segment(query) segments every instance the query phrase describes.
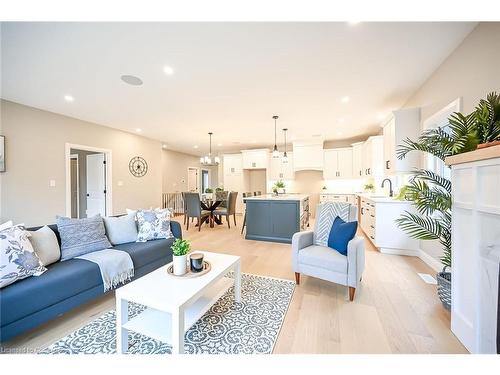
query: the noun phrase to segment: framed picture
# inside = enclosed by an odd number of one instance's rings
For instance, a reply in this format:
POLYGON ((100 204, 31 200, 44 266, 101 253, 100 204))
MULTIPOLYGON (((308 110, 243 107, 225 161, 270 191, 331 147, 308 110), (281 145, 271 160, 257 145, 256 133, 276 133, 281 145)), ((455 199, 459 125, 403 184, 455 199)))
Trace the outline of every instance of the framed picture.
POLYGON ((5 137, 6 136, 0 135, 0 172, 4 172, 6 171, 5 166, 5 137))

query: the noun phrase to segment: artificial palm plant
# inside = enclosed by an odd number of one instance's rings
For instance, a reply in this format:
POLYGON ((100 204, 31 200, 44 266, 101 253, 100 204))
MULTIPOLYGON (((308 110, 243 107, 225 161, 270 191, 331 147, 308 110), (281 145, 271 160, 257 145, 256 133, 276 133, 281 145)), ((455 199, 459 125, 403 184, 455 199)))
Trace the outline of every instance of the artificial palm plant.
MULTIPOLYGON (((423 151, 443 160, 448 156, 474 150, 481 144, 500 141, 500 95, 493 91, 486 98, 481 100, 473 112, 467 115, 456 112, 451 115, 445 128, 428 129, 415 141, 407 139, 398 147, 397 158, 402 159, 411 151, 423 151)), ((443 255, 441 259, 444 266, 451 266, 451 181, 431 171, 417 168, 405 189, 405 198, 413 202, 417 213, 405 212, 397 221, 398 225, 413 238, 424 240, 438 240, 443 247, 443 255)))

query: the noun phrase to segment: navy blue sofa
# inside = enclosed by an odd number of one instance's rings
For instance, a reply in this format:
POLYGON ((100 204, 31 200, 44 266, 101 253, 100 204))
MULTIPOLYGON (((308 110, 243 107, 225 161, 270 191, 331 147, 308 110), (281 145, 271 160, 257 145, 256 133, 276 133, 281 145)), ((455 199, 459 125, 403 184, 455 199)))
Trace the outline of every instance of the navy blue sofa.
MULTIPOLYGON (((72 259, 48 265, 48 271, 37 277, 29 277, 0 289, 0 343, 27 331, 63 314, 104 294, 104 288, 98 264, 82 259, 72 259)), ((135 270, 134 280, 172 261, 172 251, 170 247, 176 238, 182 238, 181 225, 177 222, 171 220, 171 229, 175 239, 162 239, 139 243, 134 242, 113 246, 114 249, 125 251, 131 256, 135 270)), ((49 225, 56 235, 60 244, 59 232, 56 225, 49 225)), ((29 228, 34 231, 39 228, 29 228)))

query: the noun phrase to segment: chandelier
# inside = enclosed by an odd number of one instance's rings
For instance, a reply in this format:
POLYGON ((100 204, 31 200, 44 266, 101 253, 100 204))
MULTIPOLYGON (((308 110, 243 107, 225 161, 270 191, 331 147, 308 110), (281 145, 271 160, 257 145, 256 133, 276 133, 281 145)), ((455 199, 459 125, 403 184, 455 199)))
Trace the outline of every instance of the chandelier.
POLYGON ((220 163, 220 159, 218 156, 212 157, 212 137, 213 133, 209 132, 210 143, 209 154, 205 156, 200 158, 200 164, 204 165, 205 166, 216 166, 220 163))

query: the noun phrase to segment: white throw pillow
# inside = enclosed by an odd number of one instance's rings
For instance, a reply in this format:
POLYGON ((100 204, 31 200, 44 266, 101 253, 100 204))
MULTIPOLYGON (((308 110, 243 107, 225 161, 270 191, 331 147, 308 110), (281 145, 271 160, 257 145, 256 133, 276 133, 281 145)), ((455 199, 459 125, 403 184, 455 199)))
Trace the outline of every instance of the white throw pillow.
POLYGON ((30 240, 35 252, 38 256, 45 267, 56 262, 60 259, 61 255, 60 247, 56 236, 53 230, 47 226, 43 226, 43 227, 35 231, 29 231, 30 235, 30 240))
POLYGON ((0 224, 0 231, 4 230, 5 229, 9 228, 13 226, 13 222, 12 221, 8 221, 2 224, 0 224))
POLYGON ((30 276, 38 276, 47 270, 42 264, 34 250, 29 239, 30 234, 21 226, 14 226, 0 231, 0 289, 13 283, 18 280, 26 278, 30 276))
POLYGON ((173 236, 170 227, 170 210, 166 209, 161 210, 139 210, 136 215, 138 226, 138 233, 137 242, 145 242, 149 240, 154 240, 164 238, 172 238, 173 236))
POLYGON ((126 243, 136 242, 138 235, 137 226, 135 220, 135 211, 126 215, 121 216, 117 217, 103 217, 107 236, 112 245, 117 245, 121 244, 126 243))

